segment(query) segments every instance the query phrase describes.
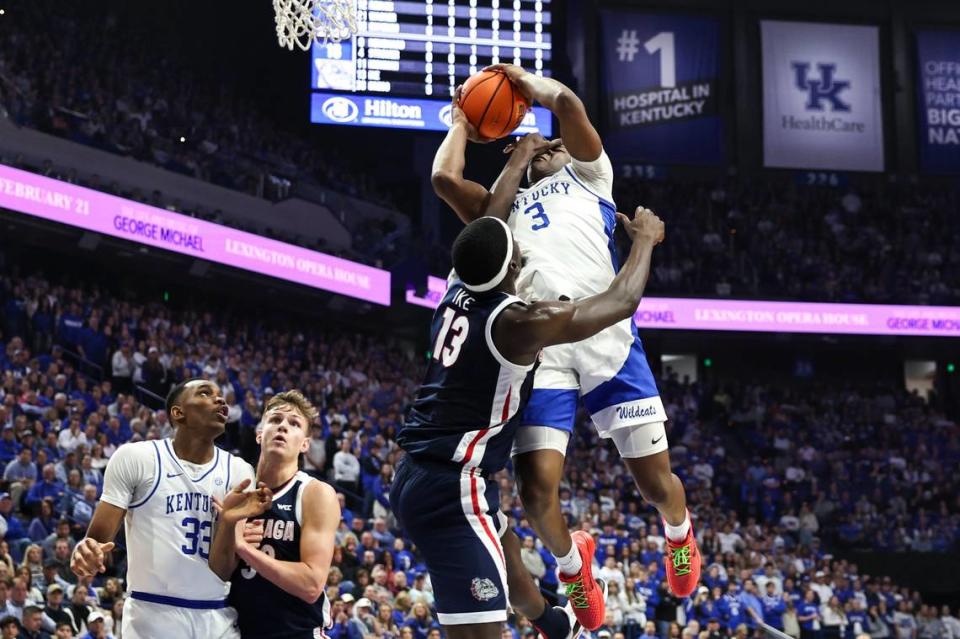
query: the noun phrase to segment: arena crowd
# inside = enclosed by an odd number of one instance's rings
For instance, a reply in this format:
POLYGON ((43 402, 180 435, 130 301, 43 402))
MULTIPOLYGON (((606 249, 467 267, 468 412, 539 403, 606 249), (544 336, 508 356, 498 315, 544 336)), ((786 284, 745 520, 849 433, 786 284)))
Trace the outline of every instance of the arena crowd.
MULTIPOLYGON (((327 590, 335 623, 330 636, 341 638, 441 636, 433 614, 430 582, 416 551, 396 527, 387 495, 400 452, 393 439, 422 371, 418 355, 402 344, 315 326, 310 330, 200 307, 176 310, 86 285, 68 285, 36 275, 0 274, 3 350, 0 354, 0 450, 3 541, 0 562, 0 598, 26 638, 38 628, 52 634, 62 620, 61 636, 116 636, 123 595, 124 555, 119 550, 103 578, 77 580, 67 562, 95 507, 109 458, 124 442, 171 436, 172 426, 157 401, 174 382, 197 375, 216 380, 230 405, 230 419, 221 445, 256 461, 255 429, 264 400, 283 389, 300 388, 322 409, 305 461, 306 470, 332 483, 341 495, 343 514, 327 590)), ((959 427, 919 397, 888 387, 790 387, 730 380, 708 384, 681 380, 667 369, 660 385, 670 419, 673 467, 686 484, 705 567, 702 587, 692 599, 676 600, 663 581, 663 539, 660 524, 639 498, 614 449, 597 440, 583 419, 570 450, 561 500, 571 527, 590 531, 598 540, 597 571, 611 585, 607 620, 595 638, 752 636, 760 619, 803 637, 960 638, 960 625, 949 609, 925 604, 919 592, 881 575, 866 575, 844 556, 857 549, 943 553, 957 552, 959 427)), ((548 598, 558 602, 556 567, 524 517, 510 473, 501 473, 502 506, 524 543, 523 560, 548 598)), ((534 631, 527 620, 513 615, 504 636, 525 637, 534 631)))

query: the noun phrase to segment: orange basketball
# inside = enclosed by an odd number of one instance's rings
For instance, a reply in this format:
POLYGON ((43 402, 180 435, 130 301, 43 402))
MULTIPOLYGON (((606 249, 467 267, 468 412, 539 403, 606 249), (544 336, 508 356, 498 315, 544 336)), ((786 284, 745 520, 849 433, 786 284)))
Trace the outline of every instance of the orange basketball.
POLYGON ((531 107, 530 103, 508 77, 502 71, 482 71, 473 75, 464 83, 459 100, 459 105, 468 119, 477 129, 482 138, 497 139, 505 137, 518 127, 531 107))

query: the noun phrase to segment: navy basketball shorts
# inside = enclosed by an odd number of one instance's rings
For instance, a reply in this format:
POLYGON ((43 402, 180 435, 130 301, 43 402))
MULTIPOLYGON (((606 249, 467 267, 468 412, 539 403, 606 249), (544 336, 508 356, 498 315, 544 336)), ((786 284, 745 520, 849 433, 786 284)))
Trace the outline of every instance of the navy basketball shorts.
POLYGON ((461 472, 455 467, 416 461, 407 456, 399 465, 391 488, 390 503, 401 526, 425 559, 432 584, 439 622, 444 625, 457 625, 505 621, 508 597, 505 561, 499 535, 506 531, 507 520, 499 510, 499 487, 495 481, 487 481, 477 470, 461 472))

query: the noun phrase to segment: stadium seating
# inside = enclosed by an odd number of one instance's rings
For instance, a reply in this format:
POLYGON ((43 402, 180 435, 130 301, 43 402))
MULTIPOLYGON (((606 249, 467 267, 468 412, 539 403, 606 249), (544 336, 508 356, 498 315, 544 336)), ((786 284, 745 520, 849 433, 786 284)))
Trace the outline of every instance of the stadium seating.
MULTIPOLYGON (((298 386, 321 408, 323 429, 308 453, 308 470, 333 483, 343 496, 344 511, 329 588, 337 623, 330 636, 425 636, 434 623, 430 610, 432 595, 416 552, 397 530, 386 497, 400 451, 392 440, 423 367, 406 349, 369 336, 316 329, 310 332, 201 307, 180 311, 86 286, 68 286, 53 279, 0 273, 3 349, 0 355, 0 460, 4 465, 4 493, 0 498, 6 545, 0 568, 12 574, 25 558, 32 571, 31 593, 40 603, 51 578, 72 590, 76 580, 55 550, 59 534, 71 545, 81 536, 95 500, 83 494, 86 483, 98 490, 107 459, 123 442, 169 436, 172 429, 158 402, 172 383, 197 374, 217 380, 230 403, 230 422, 222 444, 252 459, 257 455, 252 435, 265 396, 298 386), (17 456, 29 448, 30 460, 17 456)), ((649 622, 666 633, 680 618, 691 636, 701 636, 715 616, 722 631, 756 626, 746 608, 759 606, 769 580, 795 599, 807 588, 819 593, 825 617, 845 619, 844 636, 881 624, 935 629, 954 622, 947 612, 925 604, 918 593, 879 575, 864 575, 847 556, 859 549, 932 553, 957 552, 958 426, 916 397, 888 388, 788 388, 730 380, 709 384, 686 384, 667 371, 661 390, 670 417, 673 465, 686 484, 705 563, 704 592, 683 602, 668 595, 662 577, 663 538, 658 521, 641 501, 613 448, 596 441, 589 424, 581 422, 560 497, 571 526, 597 535, 601 575, 618 585, 603 632, 638 638, 649 622)), ((526 523, 509 472, 501 475, 505 508, 521 538, 530 537, 523 559, 549 597, 557 598, 555 564, 526 523)), ((102 580, 83 584, 89 595, 67 600, 79 607, 112 601, 102 580)), ((105 577, 124 578, 125 560, 119 551, 105 577)), ((532 629, 526 619, 510 618, 518 637, 532 629)))

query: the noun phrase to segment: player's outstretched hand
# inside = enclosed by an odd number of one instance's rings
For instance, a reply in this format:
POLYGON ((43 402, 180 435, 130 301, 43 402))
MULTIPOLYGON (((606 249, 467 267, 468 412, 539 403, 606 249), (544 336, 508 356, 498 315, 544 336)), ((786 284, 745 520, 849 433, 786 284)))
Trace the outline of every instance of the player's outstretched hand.
POLYGON ((524 136, 515 138, 515 141, 507 145, 503 150, 504 154, 522 153, 526 159, 531 160, 541 153, 558 148, 562 145, 562 140, 559 138, 552 140, 547 140, 539 133, 531 133, 524 136))
POLYGON ((80 578, 94 576, 105 571, 105 555, 115 547, 114 542, 100 543, 88 537, 77 543, 71 556, 71 571, 80 578))
POLYGON ((451 126, 462 126, 467 133, 467 137, 471 142, 484 144, 494 140, 481 137, 477 129, 469 120, 459 104, 460 98, 462 91, 462 85, 458 85, 455 89, 451 105, 451 126))
POLYGON ((624 214, 619 212, 616 214, 619 221, 623 224, 624 228, 631 240, 635 242, 646 239, 656 245, 663 241, 665 234, 665 224, 657 215, 650 210, 643 207, 637 207, 633 219, 631 219, 624 214))
POLYGON ((230 509, 242 503, 245 498, 244 493, 251 483, 251 479, 245 479, 231 491, 227 493, 222 501, 216 496, 212 497, 214 508, 218 516, 225 510, 230 509))
POLYGON ((258 483, 256 489, 252 491, 246 491, 252 480, 246 479, 239 484, 225 496, 222 502, 214 497, 214 506, 223 522, 227 524, 234 524, 240 520, 257 517, 269 509, 272 503, 272 491, 262 482, 258 483))

